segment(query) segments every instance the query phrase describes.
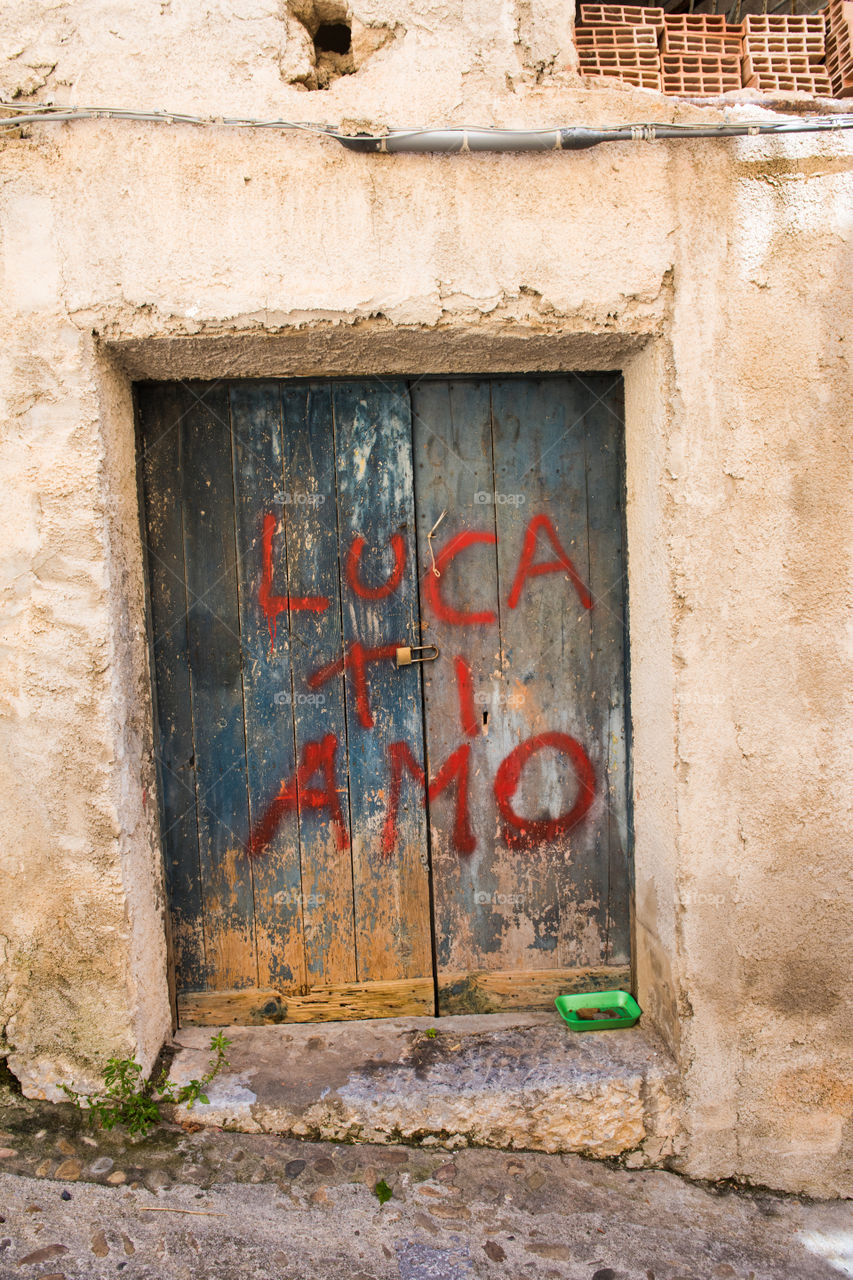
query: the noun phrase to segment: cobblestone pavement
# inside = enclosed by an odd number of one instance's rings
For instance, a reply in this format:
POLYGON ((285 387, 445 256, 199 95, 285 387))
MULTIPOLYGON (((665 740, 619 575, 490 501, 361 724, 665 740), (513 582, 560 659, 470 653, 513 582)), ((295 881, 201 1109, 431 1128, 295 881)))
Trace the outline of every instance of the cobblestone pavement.
POLYGON ((583 1280, 819 1280, 853 1275, 853 1203, 812 1203, 795 1197, 693 1184, 669 1172, 632 1171, 576 1157, 476 1149, 322 1144, 271 1136, 163 1126, 141 1141, 87 1128, 73 1109, 22 1103, 0 1110, 0 1277, 4 1280, 177 1280, 184 1277, 208 1280, 326 1280, 440 1280, 502 1276, 583 1280), (383 1182, 392 1194, 381 1204, 375 1188, 383 1182))

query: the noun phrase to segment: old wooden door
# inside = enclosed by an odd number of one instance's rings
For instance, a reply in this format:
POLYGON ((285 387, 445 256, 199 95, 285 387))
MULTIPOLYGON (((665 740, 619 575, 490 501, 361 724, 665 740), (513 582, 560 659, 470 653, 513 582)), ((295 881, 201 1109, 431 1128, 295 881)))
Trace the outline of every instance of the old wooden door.
POLYGON ((547 1006, 560 991, 626 984, 629 972, 623 550, 620 508, 621 380, 611 375, 422 383, 412 388, 423 633, 447 657, 425 668, 425 721, 430 779, 454 750, 467 751, 467 823, 454 816, 449 794, 435 795, 430 808, 438 1006, 441 1013, 547 1006))
POLYGON ((628 950, 622 553, 619 470, 619 381, 598 377, 455 381, 259 382, 141 386, 139 399, 164 851, 180 1018, 186 1022, 267 1021, 535 1007, 575 984, 626 981, 628 950), (435 662, 398 666, 398 647, 435 644, 435 662))

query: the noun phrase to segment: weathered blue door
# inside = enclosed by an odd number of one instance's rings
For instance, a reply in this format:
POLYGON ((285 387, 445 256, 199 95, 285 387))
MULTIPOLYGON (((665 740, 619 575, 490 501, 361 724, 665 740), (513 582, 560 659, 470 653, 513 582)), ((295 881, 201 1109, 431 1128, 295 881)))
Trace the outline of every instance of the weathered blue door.
POLYGON ((610 375, 532 379, 248 382, 141 386, 138 390, 153 642, 163 840, 179 1013, 184 1022, 295 1020, 534 1007, 574 985, 628 980, 628 897, 619 380, 610 375))

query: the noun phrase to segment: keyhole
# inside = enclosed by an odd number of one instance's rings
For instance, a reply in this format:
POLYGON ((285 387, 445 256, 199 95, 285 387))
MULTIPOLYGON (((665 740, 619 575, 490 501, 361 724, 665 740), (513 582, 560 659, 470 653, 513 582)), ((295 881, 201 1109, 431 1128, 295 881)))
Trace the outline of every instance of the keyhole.
POLYGON ((485 728, 488 724, 488 714, 489 716, 488 710, 483 710, 483 725, 485 728))

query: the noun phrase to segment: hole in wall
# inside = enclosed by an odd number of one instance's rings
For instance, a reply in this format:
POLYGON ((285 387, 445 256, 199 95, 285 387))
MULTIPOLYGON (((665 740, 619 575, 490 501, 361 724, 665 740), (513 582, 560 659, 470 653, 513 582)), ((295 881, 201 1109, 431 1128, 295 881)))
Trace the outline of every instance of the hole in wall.
POLYGON ((10 1095, 17 1097, 22 1097, 23 1093, 21 1085, 18 1079, 11 1070, 5 1057, 0 1057, 0 1093, 5 1091, 10 1095))
POLYGON ((287 0, 290 39, 296 49, 302 51, 302 65, 287 77, 290 82, 311 90, 328 89, 338 78, 356 73, 373 54, 394 37, 395 32, 386 26, 368 27, 350 14, 347 0, 287 0))
POLYGON ((290 18, 296 22, 296 39, 304 51, 303 56, 310 65, 310 70, 301 69, 292 82, 298 83, 311 90, 327 89, 336 80, 345 75, 353 74, 356 70, 353 46, 353 23, 348 8, 348 0, 287 0, 290 18))
POLYGON ((324 53, 345 54, 350 52, 352 43, 350 26, 343 22, 335 22, 331 23, 322 23, 318 28, 314 37, 315 54, 319 57, 324 53))

